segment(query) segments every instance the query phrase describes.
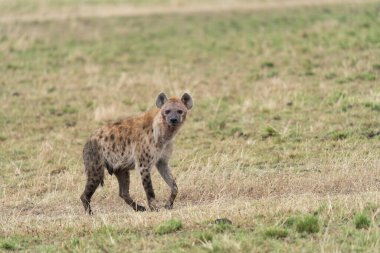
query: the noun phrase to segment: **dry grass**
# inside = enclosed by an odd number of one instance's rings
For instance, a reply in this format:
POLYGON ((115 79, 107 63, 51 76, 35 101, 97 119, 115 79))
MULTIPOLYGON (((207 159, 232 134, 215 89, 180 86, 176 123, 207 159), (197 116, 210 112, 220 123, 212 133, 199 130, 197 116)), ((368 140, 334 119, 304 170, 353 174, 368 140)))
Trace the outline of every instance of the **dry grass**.
MULTIPOLYGON (((0 28, 0 56, 7 60, 1 62, 0 91, 0 163, 2 174, 0 181, 0 250, 51 251, 124 252, 127 247, 130 251, 185 252, 291 252, 304 251, 346 252, 350 251, 373 252, 379 247, 380 159, 379 132, 380 91, 378 85, 380 64, 378 60, 379 40, 377 4, 353 6, 301 8, 204 14, 165 15, 121 18, 81 18, 70 21, 10 22, 0 28), (107 121, 140 113, 153 105, 155 95, 161 90, 178 95, 185 91, 192 93, 195 104, 188 121, 177 139, 172 165, 179 189, 178 198, 172 211, 133 213, 118 196, 116 179, 107 174, 104 188, 98 189, 93 199, 94 217, 85 216, 79 199, 85 180, 81 156, 83 144, 91 131, 107 121), (313 214, 321 223, 321 231, 313 235, 304 235, 287 226, 289 218, 313 214), (155 235, 154 228, 173 217, 183 223, 182 230, 163 236, 155 235), (353 220, 357 213, 363 213, 372 219, 369 229, 357 230, 353 220), (264 232, 273 227, 290 231, 285 238, 266 238, 264 232), (214 229, 213 220, 225 217, 233 221, 231 227, 214 229)), ((155 170, 153 180, 159 203, 163 203, 170 192, 155 170)), ((138 175, 132 173, 131 195, 140 203, 146 203, 138 175)))

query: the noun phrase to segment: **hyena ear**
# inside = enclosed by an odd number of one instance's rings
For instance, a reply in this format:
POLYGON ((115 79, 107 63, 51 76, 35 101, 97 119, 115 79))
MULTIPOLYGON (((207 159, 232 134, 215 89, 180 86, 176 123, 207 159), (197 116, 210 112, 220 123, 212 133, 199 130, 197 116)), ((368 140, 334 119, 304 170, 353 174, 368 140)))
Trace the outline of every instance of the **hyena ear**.
POLYGON ((167 101, 168 100, 166 94, 163 92, 162 92, 157 96, 156 101, 156 106, 159 108, 161 108, 167 101))
POLYGON ((181 98, 181 100, 183 103, 187 108, 187 109, 191 109, 193 105, 192 97, 187 93, 184 93, 181 98))

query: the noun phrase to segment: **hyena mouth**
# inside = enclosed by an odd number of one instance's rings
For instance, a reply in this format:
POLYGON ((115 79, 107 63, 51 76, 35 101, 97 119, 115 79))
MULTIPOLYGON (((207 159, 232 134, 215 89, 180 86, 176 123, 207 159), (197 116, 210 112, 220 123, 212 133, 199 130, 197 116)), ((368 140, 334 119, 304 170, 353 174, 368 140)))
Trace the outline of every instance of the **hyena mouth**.
POLYGON ((179 122, 177 123, 171 123, 167 124, 170 126, 168 127, 175 128, 176 128, 180 126, 182 124, 179 122))

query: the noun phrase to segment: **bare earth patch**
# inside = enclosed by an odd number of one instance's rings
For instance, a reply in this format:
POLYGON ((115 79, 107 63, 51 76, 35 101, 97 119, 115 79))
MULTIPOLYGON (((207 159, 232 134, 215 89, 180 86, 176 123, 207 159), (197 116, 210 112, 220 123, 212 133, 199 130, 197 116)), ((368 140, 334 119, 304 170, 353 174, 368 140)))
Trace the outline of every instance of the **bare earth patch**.
POLYGON ((259 3, 249 3, 241 1, 229 1, 211 4, 188 4, 160 6, 146 7, 139 7, 128 5, 106 5, 102 4, 96 5, 85 5, 83 4, 72 7, 64 7, 58 10, 53 9, 41 10, 29 14, 3 15, 0 18, 0 22, 21 22, 54 21, 83 18, 98 18, 121 17, 129 17, 155 15, 182 14, 209 13, 214 13, 230 11, 240 12, 266 10, 271 9, 278 9, 300 7, 308 7, 325 5, 348 4, 359 4, 375 2, 377 0, 290 0, 283 1, 267 1, 259 3))

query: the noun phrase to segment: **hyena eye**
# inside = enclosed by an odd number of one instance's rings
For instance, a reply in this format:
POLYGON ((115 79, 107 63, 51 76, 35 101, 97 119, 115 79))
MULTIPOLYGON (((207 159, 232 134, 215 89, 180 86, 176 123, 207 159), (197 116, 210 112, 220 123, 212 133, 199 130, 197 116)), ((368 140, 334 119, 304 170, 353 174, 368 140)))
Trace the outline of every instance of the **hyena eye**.
POLYGON ((172 111, 169 110, 165 110, 165 114, 168 114, 172 111))
POLYGON ((181 110, 176 111, 179 113, 177 114, 182 114, 184 112, 181 110))

